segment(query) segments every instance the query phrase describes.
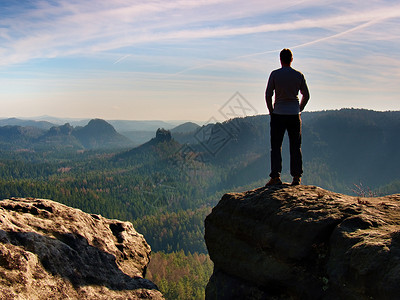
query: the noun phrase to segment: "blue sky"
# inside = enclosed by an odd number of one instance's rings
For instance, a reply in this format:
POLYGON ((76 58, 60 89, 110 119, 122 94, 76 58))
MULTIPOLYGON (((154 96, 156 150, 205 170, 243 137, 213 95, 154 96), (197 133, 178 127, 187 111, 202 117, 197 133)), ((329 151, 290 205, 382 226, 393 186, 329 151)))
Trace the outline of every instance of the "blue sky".
POLYGON ((264 90, 270 72, 279 67, 279 53, 282 48, 291 48, 294 54, 293 67, 305 73, 311 96, 307 110, 311 111, 349 107, 379 110, 400 110, 400 1, 307 1, 260 1, 192 0, 182 1, 90 0, 14 1, 2 0, 0 4, 0 88, 1 117, 26 117, 48 115, 60 117, 153 120, 185 120, 206 121, 210 119, 224 120, 229 115, 221 110, 241 102, 248 106, 247 114, 266 114, 264 90), (240 99, 234 97, 238 91, 240 99))

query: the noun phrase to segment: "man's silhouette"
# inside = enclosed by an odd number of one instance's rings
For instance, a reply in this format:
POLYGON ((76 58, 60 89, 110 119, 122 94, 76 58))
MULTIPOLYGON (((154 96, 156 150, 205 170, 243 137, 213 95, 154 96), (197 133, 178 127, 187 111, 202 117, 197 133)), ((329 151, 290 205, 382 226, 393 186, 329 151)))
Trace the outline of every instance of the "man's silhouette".
POLYGON ((289 137, 290 149, 290 171, 293 178, 292 185, 299 185, 301 182, 301 177, 303 173, 302 166, 301 139, 301 111, 303 111, 309 99, 309 93, 304 74, 290 67, 294 57, 290 49, 283 49, 280 53, 281 68, 271 72, 268 82, 265 95, 267 105, 270 115, 271 162, 271 168, 270 179, 267 185, 274 185, 282 183, 280 176, 282 168, 282 158, 281 154, 282 144, 286 129, 289 137), (299 90, 302 95, 300 103, 298 96, 299 90), (273 104, 272 97, 275 92, 275 100, 273 104))

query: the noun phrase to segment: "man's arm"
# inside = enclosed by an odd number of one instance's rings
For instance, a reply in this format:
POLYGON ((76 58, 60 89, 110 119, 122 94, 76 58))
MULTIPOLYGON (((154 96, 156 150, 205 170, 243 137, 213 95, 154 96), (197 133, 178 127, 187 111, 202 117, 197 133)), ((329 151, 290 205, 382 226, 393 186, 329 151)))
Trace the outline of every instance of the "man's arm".
POLYGON ((273 96, 274 89, 274 85, 272 77, 272 73, 269 78, 265 94, 265 96, 267 107, 269 111, 269 114, 272 114, 273 110, 272 96, 273 96))
POLYGON ((302 98, 300 102, 300 112, 302 112, 307 104, 310 97, 309 91, 305 79, 303 81, 302 87, 300 91, 302 95, 302 98))
POLYGON ((272 114, 273 110, 272 97, 273 96, 267 96, 267 92, 266 95, 266 101, 267 107, 269 111, 269 114, 272 114))

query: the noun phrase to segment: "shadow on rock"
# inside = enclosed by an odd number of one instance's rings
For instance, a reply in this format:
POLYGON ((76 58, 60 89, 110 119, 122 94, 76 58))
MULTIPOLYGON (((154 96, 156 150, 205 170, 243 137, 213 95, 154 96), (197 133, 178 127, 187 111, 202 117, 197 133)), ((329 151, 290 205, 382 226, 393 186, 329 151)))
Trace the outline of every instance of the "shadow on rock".
MULTIPOLYGON (((139 277, 132 278, 121 271, 115 261, 115 256, 90 245, 84 237, 78 234, 66 233, 68 234, 60 234, 53 238, 45 236, 32 232, 22 232, 6 231, 0 230, 1 242, 10 244, 19 247, 36 255, 44 268, 54 276, 58 275, 70 281, 75 287, 89 285, 101 285, 113 290, 153 289, 157 289, 156 285, 150 281, 139 277)), ((3 255, 0 264, 8 268, 12 268, 12 266, 7 266, 7 260, 3 255)))

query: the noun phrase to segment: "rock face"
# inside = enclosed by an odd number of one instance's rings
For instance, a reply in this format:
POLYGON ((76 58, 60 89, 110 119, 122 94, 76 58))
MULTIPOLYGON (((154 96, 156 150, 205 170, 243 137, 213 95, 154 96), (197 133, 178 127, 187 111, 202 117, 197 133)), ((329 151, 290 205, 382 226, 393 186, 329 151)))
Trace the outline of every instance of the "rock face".
POLYGON ((157 142, 167 142, 171 141, 172 138, 171 133, 169 130, 161 129, 159 128, 156 132, 156 138, 155 138, 157 142))
POLYGON ((164 299, 153 283, 143 278, 148 264, 151 250, 142 235, 136 232, 131 223, 107 219, 99 215, 92 215, 49 200, 37 199, 18 199, 14 198, 0 201, 0 299, 159 299, 164 299))
POLYGON ((400 292, 400 194, 378 198, 361 198, 342 195, 311 186, 291 186, 283 185, 278 187, 261 188, 243 193, 226 194, 205 221, 205 239, 210 256, 214 264, 214 271, 206 290, 206 299, 398 299, 400 292))

